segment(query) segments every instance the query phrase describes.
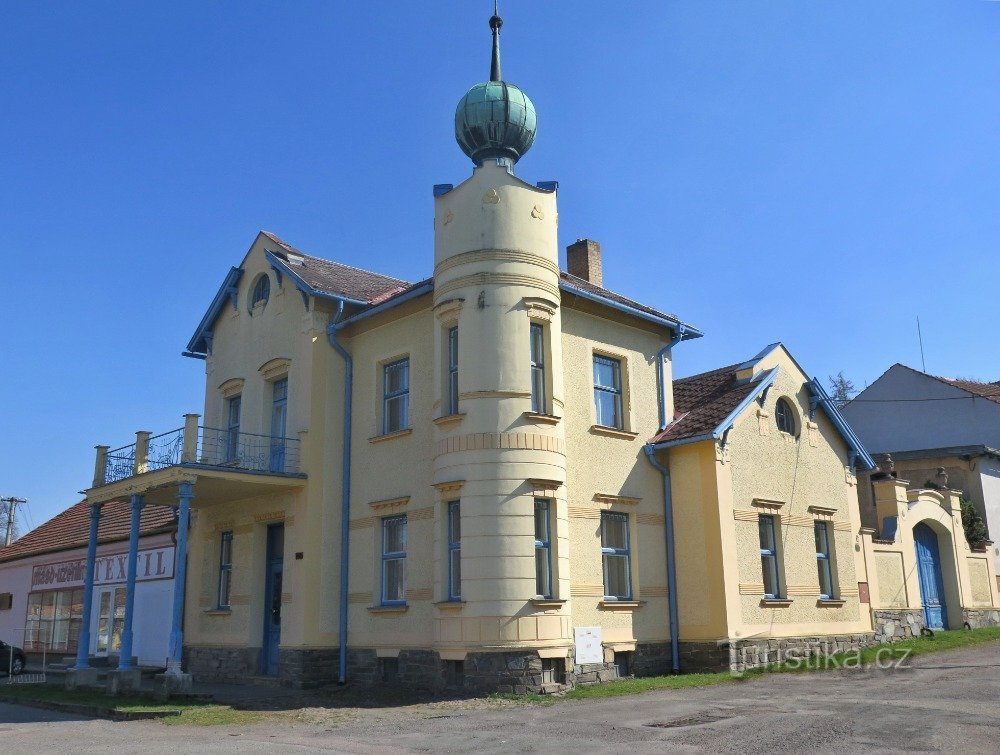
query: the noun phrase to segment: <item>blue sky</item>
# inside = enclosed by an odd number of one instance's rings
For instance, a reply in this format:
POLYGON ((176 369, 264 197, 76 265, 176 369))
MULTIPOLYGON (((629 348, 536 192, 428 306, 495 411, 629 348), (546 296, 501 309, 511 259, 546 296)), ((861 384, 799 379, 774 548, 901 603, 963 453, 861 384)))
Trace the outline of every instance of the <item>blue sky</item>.
MULTIPOLYGON (((171 430, 203 401, 203 363, 179 356, 227 270, 239 261, 259 229, 269 229, 304 251, 413 280, 429 275, 432 265, 432 184, 463 181, 471 166, 453 141, 453 108, 467 88, 488 76, 490 3, 485 0, 247 3, 9 2, 4 3, 0 135, 0 216, 6 284, 1 328, 0 494, 30 498, 28 524, 38 524, 79 499, 92 474, 93 444, 127 444, 136 429, 171 430)), ((603 243, 606 285, 702 327, 707 337, 676 349, 675 368, 680 376, 748 358, 769 342, 783 340, 807 369, 823 378, 842 369, 861 387, 896 361, 921 366, 914 318, 921 317, 928 372, 1000 380, 998 347, 1000 140, 1000 3, 896 1, 638 2, 503 0, 503 73, 534 99, 540 125, 534 148, 517 166, 525 180, 559 180, 560 245, 588 236, 603 243)))

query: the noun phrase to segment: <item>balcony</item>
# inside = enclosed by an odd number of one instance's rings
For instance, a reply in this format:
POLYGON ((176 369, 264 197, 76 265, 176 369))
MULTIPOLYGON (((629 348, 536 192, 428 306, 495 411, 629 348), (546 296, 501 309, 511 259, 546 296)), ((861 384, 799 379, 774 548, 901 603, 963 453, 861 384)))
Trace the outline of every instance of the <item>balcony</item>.
POLYGON ((208 427, 198 424, 199 415, 188 414, 183 427, 155 435, 145 431, 137 431, 135 443, 113 449, 106 446, 97 446, 93 487, 87 491, 89 500, 97 502, 136 492, 149 492, 182 481, 193 482, 197 480, 231 481, 226 495, 226 485, 200 486, 202 493, 214 492, 229 498, 252 492, 251 488, 284 483, 287 487, 300 487, 305 475, 300 470, 300 440, 208 427))

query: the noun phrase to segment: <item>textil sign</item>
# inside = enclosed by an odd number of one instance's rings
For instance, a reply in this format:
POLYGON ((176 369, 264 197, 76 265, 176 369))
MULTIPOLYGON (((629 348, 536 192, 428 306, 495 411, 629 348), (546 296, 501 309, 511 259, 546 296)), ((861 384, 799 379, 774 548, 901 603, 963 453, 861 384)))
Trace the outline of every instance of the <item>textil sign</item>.
MULTIPOLYGON (((32 573, 32 589, 74 587, 83 586, 86 568, 86 559, 34 566, 32 573)), ((138 552, 137 569, 137 581, 143 581, 172 578, 174 570, 174 546, 159 547, 138 552)), ((95 585, 121 583, 126 582, 128 559, 127 553, 99 556, 95 562, 95 585)))

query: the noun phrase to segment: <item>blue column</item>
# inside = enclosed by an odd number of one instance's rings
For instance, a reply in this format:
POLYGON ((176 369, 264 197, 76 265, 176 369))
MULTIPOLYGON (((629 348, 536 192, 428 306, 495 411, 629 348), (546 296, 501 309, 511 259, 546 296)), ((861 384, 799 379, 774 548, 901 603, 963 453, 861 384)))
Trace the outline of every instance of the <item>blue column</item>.
POLYGON ((85 669, 89 667, 90 632, 94 585, 97 539, 101 511, 100 504, 91 503, 90 508, 90 522, 84 586, 82 623, 78 643, 76 669, 85 669))
POLYGON ((181 675, 181 664, 183 640, 183 621, 186 573, 187 543, 190 512, 190 502, 193 497, 192 483, 184 482, 179 484, 178 499, 178 527, 176 540, 173 609, 167 670, 168 674, 181 675))
POLYGON ((143 504, 143 497, 138 494, 132 494, 130 499, 131 505, 131 515, 126 590, 124 623, 120 648, 120 657, 118 669, 122 671, 132 669, 133 643, 133 615, 137 566, 141 511, 143 504))

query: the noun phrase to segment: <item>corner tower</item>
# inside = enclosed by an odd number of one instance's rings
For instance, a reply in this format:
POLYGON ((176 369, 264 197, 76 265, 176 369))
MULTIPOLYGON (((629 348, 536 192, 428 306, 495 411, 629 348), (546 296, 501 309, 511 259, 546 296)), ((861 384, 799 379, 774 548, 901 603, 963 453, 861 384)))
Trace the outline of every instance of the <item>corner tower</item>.
POLYGON ((492 16, 493 54, 490 80, 472 87, 459 103, 455 121, 457 143, 475 164, 472 176, 459 186, 435 186, 435 237, 434 302, 438 328, 440 410, 434 460, 434 480, 443 500, 461 502, 461 603, 442 604, 435 641, 443 657, 464 658, 467 677, 495 653, 525 650, 528 660, 555 656, 573 643, 567 601, 569 591, 565 447, 556 196, 555 183, 532 185, 514 176, 514 165, 532 145, 536 128, 534 105, 518 87, 501 79, 499 55, 500 17, 492 16), (450 345, 457 334, 457 365, 450 345))

